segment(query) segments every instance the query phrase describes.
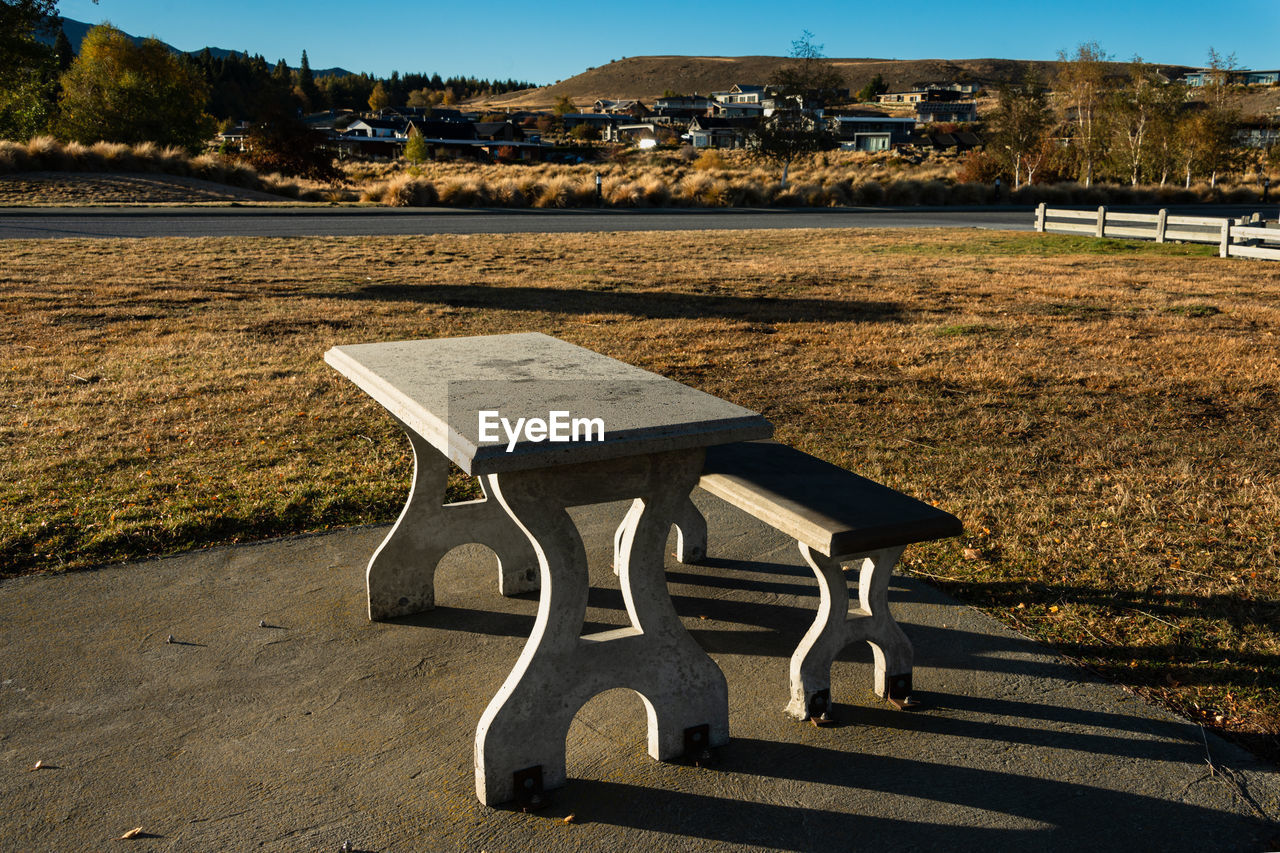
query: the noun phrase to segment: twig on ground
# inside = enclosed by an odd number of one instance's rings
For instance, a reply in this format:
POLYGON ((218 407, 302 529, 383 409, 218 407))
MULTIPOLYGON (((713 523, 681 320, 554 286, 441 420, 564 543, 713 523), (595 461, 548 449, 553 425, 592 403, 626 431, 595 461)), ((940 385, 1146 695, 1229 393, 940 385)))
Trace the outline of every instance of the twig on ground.
POLYGON ((1167 625, 1178 630, 1178 625, 1174 623, 1137 608, 1131 608, 1127 608, 1132 612, 1135 612, 1167 625))

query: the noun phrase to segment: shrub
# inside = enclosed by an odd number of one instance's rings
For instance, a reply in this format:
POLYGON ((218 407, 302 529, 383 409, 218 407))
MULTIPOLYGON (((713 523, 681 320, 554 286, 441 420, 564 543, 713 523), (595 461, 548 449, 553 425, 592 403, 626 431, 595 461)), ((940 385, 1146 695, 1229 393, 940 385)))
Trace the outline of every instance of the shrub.
POLYGON ((443 181, 436 190, 439 203, 446 206, 468 207, 475 206, 486 206, 490 201, 490 195, 485 185, 480 181, 473 178, 456 178, 443 181))
POLYGON ((859 183, 853 190, 855 204, 872 206, 884 203, 885 193, 883 186, 877 181, 872 180, 859 183))
POLYGON ((693 163, 694 168, 700 170, 723 170, 728 168, 728 164, 723 154, 718 149, 706 149, 701 152, 693 163))
POLYGON ((965 155, 956 174, 956 179, 961 182, 970 183, 993 184, 996 178, 1003 175, 1004 169, 995 158, 983 151, 971 150, 965 155))

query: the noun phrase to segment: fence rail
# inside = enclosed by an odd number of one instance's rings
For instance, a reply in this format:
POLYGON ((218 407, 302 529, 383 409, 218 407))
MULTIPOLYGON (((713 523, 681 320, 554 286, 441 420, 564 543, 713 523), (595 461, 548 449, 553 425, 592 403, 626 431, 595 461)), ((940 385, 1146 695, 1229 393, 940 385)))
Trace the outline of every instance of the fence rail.
POLYGON ((1103 205, 1094 210, 1050 209, 1042 202, 1035 212, 1035 229, 1040 232, 1086 234, 1096 237, 1117 237, 1147 239, 1160 243, 1174 241, 1218 244, 1220 257, 1240 257, 1280 261, 1280 228, 1267 228, 1256 212, 1251 218, 1240 219, 1170 215, 1166 208, 1152 214, 1113 212, 1103 205))

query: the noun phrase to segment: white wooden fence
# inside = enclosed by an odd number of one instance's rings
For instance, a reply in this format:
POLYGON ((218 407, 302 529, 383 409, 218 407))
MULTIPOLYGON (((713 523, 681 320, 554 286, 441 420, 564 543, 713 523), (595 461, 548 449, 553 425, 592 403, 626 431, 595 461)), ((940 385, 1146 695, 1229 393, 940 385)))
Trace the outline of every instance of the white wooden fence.
POLYGON ((1037 231, 1086 234, 1096 237, 1120 237, 1150 239, 1160 243, 1174 241, 1218 244, 1220 257, 1243 257, 1280 261, 1280 228, 1267 228, 1256 213, 1250 218, 1237 219, 1170 215, 1165 208, 1154 214, 1123 213, 1110 211, 1104 205, 1092 210, 1050 209, 1042 202, 1036 210, 1035 227, 1037 231))

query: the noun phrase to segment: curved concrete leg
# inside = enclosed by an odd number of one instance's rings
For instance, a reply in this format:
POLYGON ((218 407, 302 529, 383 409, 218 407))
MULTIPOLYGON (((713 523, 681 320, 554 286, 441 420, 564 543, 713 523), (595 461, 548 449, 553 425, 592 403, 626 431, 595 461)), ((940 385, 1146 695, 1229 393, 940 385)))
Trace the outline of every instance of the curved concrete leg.
POLYGON ((675 523, 677 530, 677 546, 676 555, 679 562, 686 564, 698 564, 706 557, 708 532, 705 518, 690 498, 686 498, 678 509, 675 523))
MULTIPOLYGON (((685 564, 698 564, 705 558, 707 545, 707 527, 705 518, 690 498, 686 497, 676 511, 674 523, 677 534, 676 556, 678 561, 685 564)), ((622 552, 622 542, 628 525, 634 525, 641 507, 641 501, 636 500, 614 533, 614 573, 619 574, 622 552)))
POLYGON ((535 627, 515 667, 480 719, 475 742, 476 792, 487 806, 514 799, 514 773, 540 766, 544 790, 565 783, 565 739, 574 714, 594 695, 618 687, 634 689, 646 702, 649 755, 661 760, 683 755, 685 729, 707 724, 712 747, 728 741, 727 687, 723 674, 686 632, 671 603, 663 572, 665 541, 678 505, 697 481, 704 452, 697 450, 489 476, 490 492, 512 514, 539 555, 542 590, 535 627), (565 508, 638 495, 620 540, 619 574, 632 626, 581 637, 590 583, 582 540, 565 508))
POLYGON ((438 563, 451 549, 466 543, 482 543, 496 552, 499 564, 499 590, 505 596, 538 588, 537 556, 525 536, 496 501, 485 499, 444 505, 450 462, 421 437, 402 424, 413 448, 415 465, 410 493, 398 520, 371 558, 366 573, 370 620, 376 621, 394 618, 434 608, 434 574, 438 563))
POLYGON ((885 549, 854 557, 862 562, 859 578, 859 607, 850 610, 848 587, 839 561, 823 555, 801 543, 800 552, 813 570, 819 582, 820 602, 815 620, 793 654, 790 664, 791 699, 785 710, 799 720, 809 719, 810 703, 815 693, 830 689, 830 667, 843 648, 855 642, 866 641, 872 646, 875 665, 875 692, 883 698, 886 694, 887 673, 909 679, 912 665, 912 646, 893 618, 888 607, 887 592, 892 569, 904 549, 900 547, 885 549))

